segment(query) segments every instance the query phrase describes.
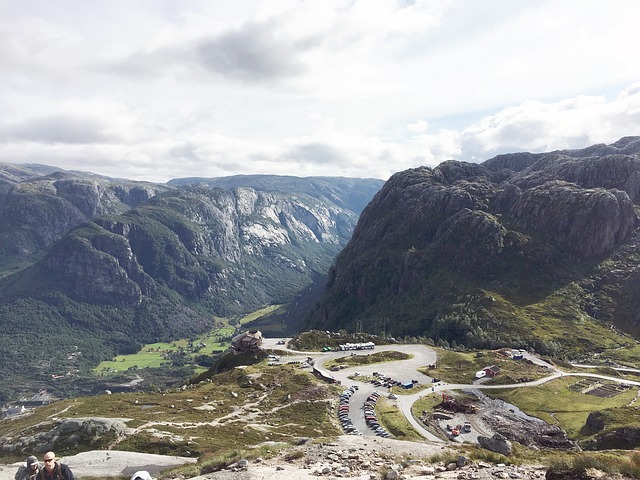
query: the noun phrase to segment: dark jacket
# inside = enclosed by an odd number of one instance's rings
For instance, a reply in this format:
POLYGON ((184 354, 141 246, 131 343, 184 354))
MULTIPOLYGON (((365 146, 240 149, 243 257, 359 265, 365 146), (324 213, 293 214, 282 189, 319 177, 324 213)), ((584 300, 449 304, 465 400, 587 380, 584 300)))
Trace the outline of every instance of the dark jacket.
POLYGON ((31 475, 30 476, 27 467, 23 465, 23 466, 19 467, 19 468, 15 475, 15 480, 35 480, 39 474, 40 470, 40 468, 39 467, 32 471, 31 475))
POLYGON ((75 480, 73 474, 70 469, 66 464, 56 462, 53 470, 50 475, 45 466, 41 469, 39 474, 36 480, 75 480))

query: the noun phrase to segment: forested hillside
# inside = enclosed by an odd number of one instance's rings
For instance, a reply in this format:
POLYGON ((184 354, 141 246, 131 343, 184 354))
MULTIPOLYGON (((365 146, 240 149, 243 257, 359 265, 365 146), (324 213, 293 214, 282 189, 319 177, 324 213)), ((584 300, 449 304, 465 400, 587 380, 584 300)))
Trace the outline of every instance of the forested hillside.
POLYGON ((31 171, 20 177, 15 175, 4 185, 0 215, 12 223, 3 230, 0 289, 0 323, 5 334, 0 342, 0 367, 3 377, 2 387, 5 397, 16 394, 22 387, 51 386, 51 375, 83 375, 94 364, 117 353, 135 352, 142 343, 189 337, 212 328, 216 317, 237 318, 250 311, 269 304, 286 304, 320 280, 350 236, 359 214, 352 198, 372 197, 383 182, 378 180, 323 179, 285 179, 264 176, 261 187, 242 186, 238 178, 232 188, 210 186, 205 182, 174 182, 180 186, 144 184, 77 173, 31 171), (296 184, 292 194, 285 192, 288 180, 296 184), (271 180, 278 188, 266 188, 271 180))

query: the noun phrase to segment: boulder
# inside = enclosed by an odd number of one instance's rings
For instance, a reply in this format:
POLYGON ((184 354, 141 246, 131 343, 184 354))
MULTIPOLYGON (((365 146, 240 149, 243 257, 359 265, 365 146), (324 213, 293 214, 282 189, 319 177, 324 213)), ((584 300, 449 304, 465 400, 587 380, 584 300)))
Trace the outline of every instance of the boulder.
POLYGON ((510 455, 512 451, 512 445, 510 441, 502 434, 496 433, 492 437, 478 436, 478 442, 482 447, 491 451, 505 455, 510 455))

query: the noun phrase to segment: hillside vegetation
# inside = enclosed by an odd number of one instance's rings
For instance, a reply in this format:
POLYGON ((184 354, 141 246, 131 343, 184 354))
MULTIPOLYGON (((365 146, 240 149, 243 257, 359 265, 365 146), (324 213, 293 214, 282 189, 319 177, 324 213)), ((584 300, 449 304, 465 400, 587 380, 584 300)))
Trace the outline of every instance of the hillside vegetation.
POLYGON ((87 376, 100 361, 137 352, 141 345, 196 337, 215 328, 219 318, 237 325, 243 315, 267 306, 280 306, 272 311, 273 320, 262 319, 264 327, 282 334, 299 328, 286 308, 288 304, 305 305, 302 295, 315 291, 338 252, 347 243, 361 209, 383 183, 379 180, 336 178, 254 177, 232 177, 223 188, 224 179, 176 180, 171 186, 129 181, 39 166, 19 167, 0 165, 0 326, 5 334, 0 339, 0 401, 32 394, 44 387, 62 396, 100 391, 72 379, 87 376))
POLYGON ((363 212, 351 239, 331 269, 327 291, 308 319, 307 327, 332 330, 340 328, 377 334, 384 332, 395 337, 412 336, 427 337, 442 345, 458 347, 530 347, 541 353, 576 360, 596 353, 632 363, 640 359, 628 348, 626 358, 616 354, 619 347, 635 347, 640 328, 640 241, 638 209, 640 198, 640 137, 626 137, 611 145, 596 145, 587 149, 535 154, 524 153, 498 156, 479 165, 451 160, 433 168, 421 167, 394 174, 363 212))

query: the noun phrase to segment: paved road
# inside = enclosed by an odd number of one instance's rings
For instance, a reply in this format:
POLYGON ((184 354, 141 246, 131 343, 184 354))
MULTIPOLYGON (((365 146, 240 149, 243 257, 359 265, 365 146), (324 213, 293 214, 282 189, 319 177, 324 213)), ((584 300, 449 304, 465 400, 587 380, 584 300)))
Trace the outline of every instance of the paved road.
MULTIPOLYGON (((413 355, 410 359, 347 368, 336 372, 328 372, 323 366, 327 361, 350 355, 351 352, 298 352, 301 356, 314 358, 316 367, 337 379, 347 388, 352 384, 360 387, 350 400, 350 416, 356 428, 365 435, 375 435, 366 426, 361 407, 368 395, 376 389, 372 384, 349 379, 355 372, 369 376, 376 371, 403 382, 408 382, 415 379, 422 384, 432 384, 432 378, 417 371, 417 368, 436 363, 437 356, 435 351, 425 345, 410 345, 392 345, 376 346, 374 351, 361 351, 356 354, 365 355, 372 352, 389 351, 398 351, 413 355)), ((640 382, 617 378, 599 374, 566 372, 530 353, 525 353, 524 358, 549 369, 550 375, 534 381, 512 384, 497 385, 475 384, 449 384, 442 382, 432 385, 431 387, 409 395, 398 395, 397 403, 400 409, 414 429, 426 439, 437 442, 443 441, 429 432, 413 416, 411 408, 416 401, 423 396, 445 391, 477 389, 484 390, 527 387, 538 386, 555 379, 567 376, 596 378, 633 386, 640 386, 640 382)), ((285 345, 276 345, 277 339, 264 339, 263 348, 276 348, 285 349, 285 345)), ((387 393, 388 389, 381 387, 376 388, 382 393, 387 393)))
MULTIPOLYGON (((350 417, 355 427, 365 435, 376 435, 367 427, 364 417, 362 406, 368 396, 375 390, 388 394, 388 389, 383 387, 376 387, 369 382, 356 381, 349 378, 356 372, 365 376, 370 376, 375 372, 381 372, 393 379, 405 382, 416 380, 420 383, 431 383, 432 378, 417 371, 418 368, 435 363, 436 359, 436 352, 423 345, 389 345, 376 347, 373 352, 390 351, 397 351, 409 354, 412 357, 406 360, 378 363, 370 365, 352 367, 334 372, 328 372, 347 387, 356 384, 359 388, 350 400, 350 417)), ((330 360, 350 355, 351 352, 331 352, 323 355, 315 361, 316 368, 324 369, 323 364, 330 360)), ((421 427, 412 415, 408 415, 403 411, 408 420, 424 437, 434 441, 439 441, 439 439, 421 427)), ((361 351, 356 354, 363 355, 372 353, 372 351, 361 351)), ((398 402, 401 407, 400 399, 405 395, 399 395, 398 402)))

